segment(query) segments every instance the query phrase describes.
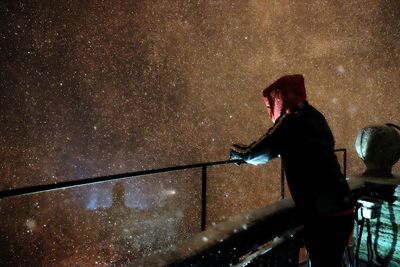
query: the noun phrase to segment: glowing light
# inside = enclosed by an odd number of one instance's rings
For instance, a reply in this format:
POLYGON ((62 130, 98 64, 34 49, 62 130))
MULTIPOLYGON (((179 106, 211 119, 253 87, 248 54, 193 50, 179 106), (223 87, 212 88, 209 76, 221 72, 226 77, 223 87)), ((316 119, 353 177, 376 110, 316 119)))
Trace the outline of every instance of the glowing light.
POLYGON ((168 190, 164 190, 163 194, 166 195, 175 195, 176 194, 176 190, 172 189, 168 190))

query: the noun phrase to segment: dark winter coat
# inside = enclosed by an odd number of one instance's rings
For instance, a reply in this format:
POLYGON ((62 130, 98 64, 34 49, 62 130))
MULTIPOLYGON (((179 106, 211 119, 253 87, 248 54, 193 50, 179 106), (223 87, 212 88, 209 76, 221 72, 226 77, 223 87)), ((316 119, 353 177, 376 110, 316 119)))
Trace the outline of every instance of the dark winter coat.
POLYGON ((334 214, 342 212, 351 208, 352 204, 351 197, 348 185, 341 171, 334 149, 335 142, 331 131, 323 115, 304 100, 296 109, 279 117, 274 124, 264 136, 237 155, 245 161, 254 164, 263 163, 279 155, 281 157, 286 174, 287 182, 293 199, 300 211, 305 215, 315 215, 334 214))

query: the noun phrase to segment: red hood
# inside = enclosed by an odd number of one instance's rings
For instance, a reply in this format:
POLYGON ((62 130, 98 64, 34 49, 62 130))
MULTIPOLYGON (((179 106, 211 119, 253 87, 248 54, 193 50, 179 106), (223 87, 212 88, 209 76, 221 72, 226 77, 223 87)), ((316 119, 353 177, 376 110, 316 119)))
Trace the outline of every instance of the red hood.
POLYGON ((302 102, 306 100, 306 93, 304 83, 304 76, 297 74, 295 75, 287 75, 280 78, 271 85, 265 89, 263 91, 264 100, 268 110, 269 115, 272 121, 275 122, 277 118, 283 114, 291 111, 295 108, 302 102))

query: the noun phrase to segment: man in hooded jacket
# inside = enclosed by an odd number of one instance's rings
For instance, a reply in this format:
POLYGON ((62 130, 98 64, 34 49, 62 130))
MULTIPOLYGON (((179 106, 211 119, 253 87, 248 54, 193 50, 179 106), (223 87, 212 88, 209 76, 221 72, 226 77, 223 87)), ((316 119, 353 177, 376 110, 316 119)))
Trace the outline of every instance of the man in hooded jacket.
POLYGON ((263 94, 269 115, 274 124, 259 140, 247 146, 238 144, 233 145, 230 155, 231 159, 241 159, 248 163, 256 165, 264 163, 275 157, 280 156, 284 167, 289 189, 300 215, 304 222, 304 228, 305 244, 313 267, 336 267, 341 266, 343 253, 353 228, 353 204, 349 188, 334 152, 334 139, 331 131, 323 115, 307 102, 303 75, 288 75, 282 77, 264 90, 263 94))

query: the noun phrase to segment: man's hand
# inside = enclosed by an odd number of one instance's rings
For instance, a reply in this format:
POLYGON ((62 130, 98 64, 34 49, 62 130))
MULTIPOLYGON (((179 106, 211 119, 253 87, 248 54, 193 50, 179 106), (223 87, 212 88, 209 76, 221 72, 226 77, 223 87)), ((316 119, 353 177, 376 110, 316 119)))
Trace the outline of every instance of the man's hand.
POLYGON ((232 149, 231 148, 230 155, 230 160, 240 160, 234 164, 239 165, 243 162, 243 158, 244 154, 239 153, 232 149))
POLYGON ((230 153, 230 159, 233 160, 242 160, 235 164, 239 165, 243 162, 246 155, 249 151, 249 146, 241 144, 233 144, 230 153))
POLYGON ((233 160, 242 160, 244 155, 235 151, 236 150, 231 149, 230 154, 230 159, 233 160))

